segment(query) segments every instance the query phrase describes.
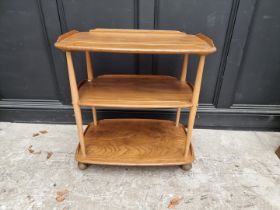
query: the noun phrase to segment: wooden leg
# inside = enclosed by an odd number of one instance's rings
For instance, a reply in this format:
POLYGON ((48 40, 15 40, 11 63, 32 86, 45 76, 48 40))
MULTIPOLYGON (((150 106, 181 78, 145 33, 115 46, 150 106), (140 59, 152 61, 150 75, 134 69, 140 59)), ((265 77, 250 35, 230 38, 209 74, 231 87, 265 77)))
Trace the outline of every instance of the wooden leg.
POLYGON ((187 158, 190 146, 192 134, 192 132, 195 120, 196 113, 197 109, 197 105, 194 105, 191 109, 189 115, 188 123, 187 132, 187 138, 185 150, 185 158, 187 158))
POLYGON ((188 62, 188 54, 185 54, 184 57, 183 63, 181 71, 181 74, 180 81, 185 83, 186 81, 187 74, 188 62))
POLYGON ((87 69, 88 79, 90 82, 93 78, 93 72, 92 65, 91 56, 89 51, 86 51, 86 59, 87 69))
POLYGON ((177 108, 176 121, 176 127, 178 127, 180 121, 181 109, 182 108, 177 108))
POLYGON ((93 120, 94 126, 97 126, 97 116, 96 109, 94 106, 92 109, 93 116, 93 120))
POLYGON ((81 150, 84 157, 86 156, 85 145, 84 135, 83 131, 83 127, 82 116, 80 106, 76 104, 75 106, 75 104, 73 105, 76 121, 76 123, 78 131, 79 138, 81 150))
POLYGON ((185 158, 187 158, 190 147, 191 142, 192 132, 195 120, 195 118, 197 110, 198 103, 200 90, 201 87, 202 77, 205 61, 205 55, 201 56, 200 57, 200 58, 197 71, 193 93, 193 100, 192 98, 193 105, 190 109, 189 117, 188 121, 187 134, 187 138, 185 150, 185 158))

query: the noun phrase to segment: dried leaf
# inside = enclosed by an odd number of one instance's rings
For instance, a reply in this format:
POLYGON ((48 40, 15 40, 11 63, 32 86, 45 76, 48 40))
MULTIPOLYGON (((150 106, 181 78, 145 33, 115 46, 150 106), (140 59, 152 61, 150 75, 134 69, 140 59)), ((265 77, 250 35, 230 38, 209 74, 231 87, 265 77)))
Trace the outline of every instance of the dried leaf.
POLYGON ((61 202, 65 200, 65 197, 63 196, 57 196, 56 199, 57 202, 61 202))
POLYGON ((47 157, 45 158, 49 159, 53 154, 53 152, 47 152, 47 157))
POLYGON ((168 208, 170 209, 174 209, 183 199, 183 197, 181 196, 176 196, 172 198, 169 203, 168 208))
POLYGON ((28 150, 30 153, 34 153, 34 149, 33 151, 32 146, 31 144, 28 148, 28 150))
POLYGON ((31 144, 28 148, 29 153, 34 154, 41 154, 41 151, 39 151, 35 152, 33 148, 32 150, 32 146, 31 144))
POLYGON ((39 133, 44 134, 48 133, 48 131, 46 130, 42 130, 40 131, 39 132, 39 133))
POLYGON ((41 135, 38 133, 33 133, 32 137, 35 137, 41 135))
POLYGON ((276 149, 275 153, 278 157, 280 160, 280 145, 277 150, 276 149))
POLYGON ((68 194, 69 191, 66 189, 62 191, 58 191, 57 194, 58 196, 62 196, 68 194))
POLYGON ((68 194, 69 191, 66 189, 67 190, 59 191, 57 193, 56 200, 57 202, 61 202, 65 200, 65 198, 68 194))

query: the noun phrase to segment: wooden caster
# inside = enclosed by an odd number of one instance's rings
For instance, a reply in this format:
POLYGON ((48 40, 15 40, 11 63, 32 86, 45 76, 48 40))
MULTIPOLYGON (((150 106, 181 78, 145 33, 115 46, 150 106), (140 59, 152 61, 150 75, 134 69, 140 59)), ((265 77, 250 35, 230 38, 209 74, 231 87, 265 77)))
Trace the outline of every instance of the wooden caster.
POLYGON ((192 164, 191 163, 189 164, 182 165, 180 166, 181 168, 182 169, 185 171, 189 171, 192 167, 192 164))
POLYGON ((79 162, 78 163, 78 168, 81 170, 85 170, 88 166, 89 165, 79 162))

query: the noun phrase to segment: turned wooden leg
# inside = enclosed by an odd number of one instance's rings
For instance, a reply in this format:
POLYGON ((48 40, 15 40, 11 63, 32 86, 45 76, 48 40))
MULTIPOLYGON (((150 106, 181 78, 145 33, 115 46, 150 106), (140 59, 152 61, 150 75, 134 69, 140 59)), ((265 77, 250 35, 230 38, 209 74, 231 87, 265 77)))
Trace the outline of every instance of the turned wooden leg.
POLYGON ((187 171, 189 171, 192 167, 192 163, 188 163, 190 164, 185 164, 180 166, 182 170, 187 171))
POLYGON ((196 113, 197 111, 199 96, 201 86, 202 78, 203 71, 205 62, 205 56, 203 55, 204 56, 200 56, 199 65, 198 63, 197 73, 194 86, 192 102, 193 102, 192 108, 191 106, 189 116, 187 130, 187 138, 185 146, 185 158, 187 159, 191 143, 192 132, 194 125, 196 113))
POLYGON ((89 165, 84 163, 78 162, 78 168, 81 170, 85 170, 88 166, 89 165))
POLYGON ((97 117, 96 108, 94 107, 92 108, 93 120, 94 126, 97 126, 97 117))
POLYGON ((181 108, 177 108, 176 119, 176 127, 178 127, 180 122, 181 108))
POLYGON ((78 103, 79 99, 78 89, 76 80, 75 75, 74 67, 72 57, 71 52, 67 51, 66 54, 68 69, 69 74, 70 90, 71 88, 72 101, 76 122, 77 127, 78 131, 79 139, 82 153, 84 157, 86 156, 85 143, 83 131, 83 124, 81 112, 81 109, 78 103))
POLYGON ((73 104, 74 111, 76 122, 77 127, 78 131, 79 138, 81 150, 84 157, 86 156, 85 142, 83 130, 83 123, 82 118, 81 109, 79 105, 73 104))

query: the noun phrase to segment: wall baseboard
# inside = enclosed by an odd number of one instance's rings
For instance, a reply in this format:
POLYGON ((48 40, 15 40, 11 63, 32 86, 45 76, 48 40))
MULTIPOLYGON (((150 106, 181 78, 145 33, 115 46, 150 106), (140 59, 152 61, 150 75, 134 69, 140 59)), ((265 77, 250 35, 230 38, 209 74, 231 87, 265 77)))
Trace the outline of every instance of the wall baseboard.
MULTIPOLYGON (((241 106, 234 106, 229 109, 220 109, 210 105, 204 104, 199 107, 197 114, 195 127, 198 128, 224 129, 245 130, 255 130, 280 131, 280 111, 279 106, 264 106, 248 105, 240 107, 241 106)), ((0 121, 11 122, 38 123, 43 123, 74 124, 75 122, 73 110, 70 105, 64 105, 57 101, 40 101, 36 102, 26 101, 0 101, 0 121)), ((98 109, 98 119, 113 118, 153 118, 175 120, 176 113, 175 110, 161 109, 133 110, 111 109, 98 109)), ((92 122, 92 116, 91 111, 88 107, 83 110, 83 115, 84 123, 92 122)), ((181 117, 181 122, 186 124, 188 111, 183 109, 181 117)))

